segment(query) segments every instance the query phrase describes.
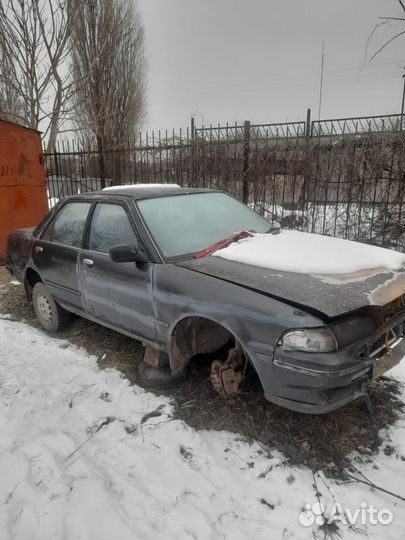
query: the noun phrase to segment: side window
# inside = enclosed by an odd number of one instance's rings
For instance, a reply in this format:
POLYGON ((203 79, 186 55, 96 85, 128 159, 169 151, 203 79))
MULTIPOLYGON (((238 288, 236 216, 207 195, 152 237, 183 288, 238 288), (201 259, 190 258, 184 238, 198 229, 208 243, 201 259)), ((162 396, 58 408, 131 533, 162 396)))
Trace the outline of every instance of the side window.
POLYGON ((84 229, 91 203, 79 202, 71 202, 63 206, 46 229, 42 237, 42 239, 62 244, 68 246, 77 247, 81 247, 84 229))
POLYGON ((126 212, 122 206, 115 204, 110 204, 98 203, 93 214, 89 238, 89 249, 98 252, 108 253, 110 248, 119 245, 137 245, 137 239, 126 212))

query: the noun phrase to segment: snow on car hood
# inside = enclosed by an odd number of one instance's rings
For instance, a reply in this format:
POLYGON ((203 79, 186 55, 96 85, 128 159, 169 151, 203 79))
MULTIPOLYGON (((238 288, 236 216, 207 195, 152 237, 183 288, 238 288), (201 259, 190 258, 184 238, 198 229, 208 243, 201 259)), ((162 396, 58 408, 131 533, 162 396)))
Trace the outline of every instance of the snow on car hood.
POLYGON ((355 274, 365 270, 376 270, 380 271, 389 270, 398 270, 405 265, 405 254, 386 249, 357 242, 308 233, 287 230, 275 235, 269 234, 259 234, 242 240, 216 252, 212 256, 220 257, 238 262, 268 269, 305 274, 327 275, 334 276, 340 275, 355 274))
POLYGON ((242 240, 203 258, 179 262, 179 266, 236 284, 303 308, 309 308, 329 317, 334 317, 348 313, 369 305, 385 305, 405 293, 405 255, 389 250, 355 242, 293 231, 284 231, 278 235, 260 235, 242 240))

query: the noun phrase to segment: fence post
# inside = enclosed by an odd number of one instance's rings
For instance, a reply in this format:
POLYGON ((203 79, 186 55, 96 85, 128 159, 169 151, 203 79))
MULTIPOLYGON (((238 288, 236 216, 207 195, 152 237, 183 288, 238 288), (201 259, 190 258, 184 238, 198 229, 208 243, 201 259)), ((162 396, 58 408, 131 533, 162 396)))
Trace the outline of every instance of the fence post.
MULTIPOLYGON (((103 140, 101 136, 97 136, 97 142, 99 173, 101 189, 104 189, 106 186, 105 181, 106 177, 105 170, 104 147, 103 140)), ((113 184, 115 183, 113 178, 113 184)))
POLYGON ((191 184, 194 188, 195 184, 196 170, 196 165, 195 144, 195 119, 193 115, 191 118, 191 124, 190 128, 191 132, 191 184))
POLYGON ((250 121, 244 121, 244 134, 243 157, 243 165, 242 188, 242 201, 246 204, 248 203, 249 195, 249 176, 248 178, 250 155, 250 135, 251 137, 250 121))
POLYGON ((309 108, 307 109, 306 122, 305 135, 308 140, 311 136, 311 108, 309 108))
POLYGON ((310 174, 308 169, 310 165, 309 157, 310 139, 312 135, 311 124, 311 110, 309 107, 307 110, 305 130, 306 146, 306 157, 303 183, 300 195, 298 201, 298 205, 299 209, 304 210, 308 206, 310 186, 310 174))
POLYGON ((59 176, 59 166, 58 153, 55 144, 53 154, 55 166, 55 172, 56 176, 59 176))
MULTIPOLYGON (((60 171, 58 154, 59 144, 59 140, 54 146, 53 150, 54 168, 50 166, 50 171, 54 171, 52 181, 50 185, 49 180, 49 173, 50 172, 46 171, 47 181, 47 185, 48 205, 51 198, 60 198, 60 192, 61 190, 59 184, 59 177, 60 171)), ((62 194, 63 192, 63 185, 62 187, 62 194)))

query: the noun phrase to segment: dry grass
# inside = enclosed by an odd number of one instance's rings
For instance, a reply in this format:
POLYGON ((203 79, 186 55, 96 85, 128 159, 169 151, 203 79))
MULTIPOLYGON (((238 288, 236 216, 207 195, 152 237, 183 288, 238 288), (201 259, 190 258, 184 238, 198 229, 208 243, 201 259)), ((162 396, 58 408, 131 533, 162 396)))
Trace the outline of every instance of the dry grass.
MULTIPOLYGON (((209 381, 210 358, 193 363, 187 381, 169 394, 175 399, 177 405, 175 415, 197 429, 227 430, 240 434, 248 441, 258 441, 266 452, 270 452, 274 449, 281 450, 291 464, 305 464, 314 469, 324 468, 332 475, 341 475, 343 470, 349 463, 349 455, 356 451, 363 460, 372 460, 373 430, 365 401, 360 399, 332 413, 321 415, 309 415, 297 413, 269 403, 264 397, 256 376, 251 376, 243 392, 236 397, 229 400, 223 400, 213 389, 209 381)), ((387 378, 379 381, 373 388, 371 400, 379 429, 392 425, 405 406, 399 398, 399 385, 397 381, 387 378)), ((390 441, 386 440, 381 443, 385 445, 390 441)))
MULTIPOLYGON (((344 468, 348 466, 353 452, 357 452, 355 459, 372 461, 373 431, 365 401, 360 399, 335 412, 324 415, 307 415, 296 413, 272 404, 265 400, 257 378, 251 373, 241 394, 231 400, 223 400, 213 389, 209 380, 209 371, 212 358, 199 356, 192 361, 187 380, 174 389, 157 392, 172 398, 175 405, 174 415, 196 429, 227 430, 236 433, 249 442, 258 441, 264 452, 270 453, 275 449, 281 451, 289 463, 309 465, 313 470, 323 468, 330 476, 342 476, 344 468)), ((97 357, 100 368, 115 368, 121 371, 132 383, 136 383, 136 368, 143 356, 143 346, 136 341, 80 318, 75 318, 70 328, 57 336, 83 348, 97 357)), ((405 407, 399 397, 399 383, 389 377, 379 381, 373 389, 371 398, 379 430, 391 426, 405 407)), ((4 270, 0 268, 0 313, 7 313, 13 320, 23 320, 38 328, 32 308, 26 300, 21 286, 13 285, 4 270)), ((387 436, 382 442, 385 454, 405 460, 405 456, 396 456, 387 436)))

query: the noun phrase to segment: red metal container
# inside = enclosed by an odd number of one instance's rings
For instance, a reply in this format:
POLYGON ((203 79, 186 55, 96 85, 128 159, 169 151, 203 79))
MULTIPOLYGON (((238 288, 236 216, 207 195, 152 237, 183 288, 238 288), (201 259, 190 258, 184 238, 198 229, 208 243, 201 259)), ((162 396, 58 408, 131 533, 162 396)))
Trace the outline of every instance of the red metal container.
POLYGON ((17 228, 36 226, 48 210, 47 201, 45 168, 42 153, 40 132, 0 119, 0 261, 5 260, 6 244, 8 233, 17 228))

